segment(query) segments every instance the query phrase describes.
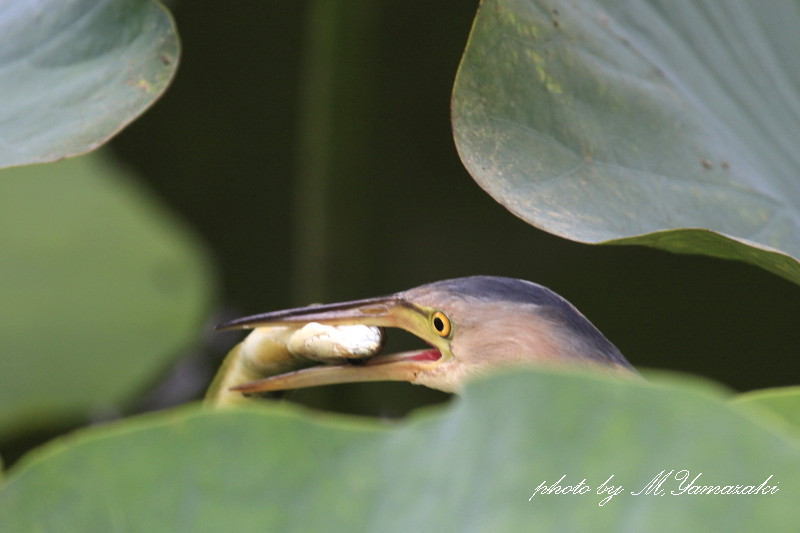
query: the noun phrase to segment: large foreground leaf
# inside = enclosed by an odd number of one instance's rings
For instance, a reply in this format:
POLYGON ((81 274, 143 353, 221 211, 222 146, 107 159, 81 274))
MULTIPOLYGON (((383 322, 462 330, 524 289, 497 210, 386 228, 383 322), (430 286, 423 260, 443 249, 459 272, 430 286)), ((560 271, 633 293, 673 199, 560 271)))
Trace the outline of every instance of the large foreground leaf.
POLYGON ((211 531, 546 531, 756 531, 795 532, 800 515, 795 495, 800 488, 800 442, 760 424, 696 384, 692 388, 609 381, 593 377, 526 372, 501 376, 476 384, 446 408, 390 427, 349 419, 321 419, 283 407, 212 412, 190 407, 85 431, 36 451, 12 470, 0 497, 0 530, 77 532, 138 531, 192 532, 211 531), (765 485, 779 488, 775 494, 743 495, 676 495, 686 469, 695 485, 765 485), (582 495, 531 494, 544 481, 550 486, 564 476, 560 486, 573 486, 583 481, 591 489, 582 495), (664 493, 633 495, 661 473, 670 474, 662 486, 664 493), (596 492, 612 476, 608 484, 625 489, 600 507, 605 495, 596 492))
POLYGON ((151 105, 166 88, 176 69, 179 50, 177 34, 169 13, 153 0, 65 0, 13 1, 0 1, 0 167, 55 160, 93 149, 113 135, 151 105))
POLYGON ((780 421, 786 424, 800 434, 800 386, 794 386, 753 391, 738 396, 735 400, 738 403, 748 406, 754 406, 766 410, 780 421))
POLYGON ((0 384, 0 435, 6 438, 14 431, 43 427, 52 422, 68 423, 94 409, 100 415, 149 383, 195 336, 210 297, 211 285, 205 257, 192 236, 114 164, 97 153, 57 163, 3 170, 0 174, 0 384))
POLYGON ((721 0, 592 0, 577 2, 555 0, 483 0, 456 81, 453 98, 453 133, 463 162, 479 184, 508 209, 531 224, 558 235, 583 242, 616 242, 644 244, 680 252, 702 253, 747 261, 800 283, 800 149, 800 31, 800 2, 788 1, 761 3, 721 0), (692 227, 696 231, 669 231, 692 227))

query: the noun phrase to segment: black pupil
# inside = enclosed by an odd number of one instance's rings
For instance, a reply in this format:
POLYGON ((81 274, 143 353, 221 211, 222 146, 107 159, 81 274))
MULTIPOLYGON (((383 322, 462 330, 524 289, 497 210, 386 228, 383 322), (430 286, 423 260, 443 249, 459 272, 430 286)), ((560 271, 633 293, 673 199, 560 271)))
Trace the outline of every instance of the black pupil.
POLYGON ((439 317, 435 317, 433 321, 434 326, 436 330, 440 332, 444 330, 444 324, 441 318, 439 317))

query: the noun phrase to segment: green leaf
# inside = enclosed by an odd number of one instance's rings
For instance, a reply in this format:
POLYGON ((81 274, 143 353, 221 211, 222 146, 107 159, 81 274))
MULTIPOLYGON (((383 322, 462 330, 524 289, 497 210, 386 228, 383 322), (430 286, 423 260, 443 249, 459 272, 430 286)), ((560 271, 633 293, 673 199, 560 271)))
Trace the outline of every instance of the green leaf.
POLYGON ((780 421, 800 434, 800 386, 794 386, 753 391, 738 396, 734 399, 734 403, 749 407, 753 406, 757 408, 766 410, 780 421))
POLYGON ((167 87, 177 67, 179 48, 177 33, 169 13, 160 5, 150 0, 44 0, 5 2, 0 7, 0 145, 0 167, 51 161, 92 150, 107 140, 150 106, 167 87))
POLYGON ((0 413, 0 434, 7 438, 13 432, 42 427, 55 421, 64 424, 85 416, 91 410, 100 414, 117 406, 149 383, 195 338, 211 295, 212 284, 206 259, 198 242, 128 175, 98 153, 57 163, 4 170, 0 176, 0 290, 0 413))
POLYGON ((389 427, 360 419, 318 417, 284 406, 216 411, 190 407, 83 431, 32 453, 12 469, 0 496, 0 529, 7 531, 161 531, 615 531, 794 531, 800 515, 794 492, 800 484, 800 442, 734 409, 714 393, 674 386, 619 382, 588 376, 524 372, 495 377, 475 384, 443 410, 436 409, 389 427), (680 487, 675 475, 687 469, 697 485, 766 485, 778 487, 776 494, 744 495, 672 495, 680 487), (532 494, 540 483, 554 484, 563 475, 562 487, 584 481, 592 490, 579 495, 532 494), (663 486, 665 495, 633 495, 663 471, 671 474, 663 486), (601 506, 597 489, 613 475, 610 483, 625 490, 601 506))
POLYGON ((723 0, 653 0, 637 2, 534 0, 483 0, 454 87, 452 118, 456 143, 463 162, 476 181, 499 202, 522 219, 551 233, 581 242, 643 244, 678 252, 701 253, 746 261, 800 283, 800 153, 797 149, 800 109, 800 10, 797 2, 748 3, 723 0))

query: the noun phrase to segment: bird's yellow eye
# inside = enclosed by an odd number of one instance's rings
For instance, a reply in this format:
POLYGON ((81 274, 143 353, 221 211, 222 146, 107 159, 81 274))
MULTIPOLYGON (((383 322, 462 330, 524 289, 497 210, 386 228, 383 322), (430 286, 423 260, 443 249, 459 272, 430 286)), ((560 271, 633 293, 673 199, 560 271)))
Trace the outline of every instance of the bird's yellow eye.
POLYGON ((436 334, 442 337, 449 337, 451 330, 451 324, 449 318, 443 313, 439 311, 435 311, 431 316, 431 324, 436 334))

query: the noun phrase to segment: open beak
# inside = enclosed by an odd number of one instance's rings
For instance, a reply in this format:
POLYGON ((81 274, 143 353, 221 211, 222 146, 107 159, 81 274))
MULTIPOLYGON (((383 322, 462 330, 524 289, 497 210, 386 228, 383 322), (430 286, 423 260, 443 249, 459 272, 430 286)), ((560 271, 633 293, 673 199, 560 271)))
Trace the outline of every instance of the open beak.
POLYGON ((433 310, 410 302, 399 295, 320 305, 316 305, 255 315, 234 320, 218 326, 216 330, 245 329, 273 326, 300 325, 313 322, 334 326, 343 325, 358 325, 401 328, 413 334, 431 346, 427 349, 373 357, 359 364, 321 365, 251 381, 231 388, 231 390, 249 393, 274 391, 343 383, 377 381, 404 381, 413 382, 419 373, 438 365, 448 342, 433 334, 428 326, 429 317, 433 310))

